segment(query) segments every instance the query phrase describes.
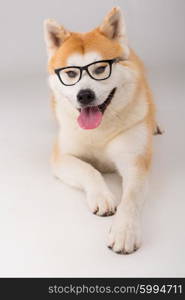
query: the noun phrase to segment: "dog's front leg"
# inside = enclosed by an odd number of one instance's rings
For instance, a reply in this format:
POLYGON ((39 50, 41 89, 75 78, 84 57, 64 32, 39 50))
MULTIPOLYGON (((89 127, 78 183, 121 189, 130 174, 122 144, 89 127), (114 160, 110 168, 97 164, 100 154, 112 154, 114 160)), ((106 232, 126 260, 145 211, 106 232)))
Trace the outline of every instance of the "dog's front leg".
POLYGON ((88 204, 91 211, 96 214, 101 216, 112 215, 115 211, 115 203, 114 198, 112 194, 109 190, 100 172, 96 170, 93 166, 71 155, 63 155, 61 156, 58 154, 56 159, 56 155, 53 157, 52 162, 53 167, 54 175, 60 179, 65 183, 77 188, 84 190, 86 192, 88 204))
POLYGON ((108 240, 108 247, 114 251, 118 253, 128 254, 131 253, 139 248, 141 244, 140 222, 142 206, 143 206, 147 182, 147 171, 146 162, 144 157, 140 156, 127 160, 129 161, 124 161, 124 158, 117 162, 117 168, 119 172, 123 179, 123 192, 122 199, 119 206, 118 206, 114 221, 109 233, 108 240))

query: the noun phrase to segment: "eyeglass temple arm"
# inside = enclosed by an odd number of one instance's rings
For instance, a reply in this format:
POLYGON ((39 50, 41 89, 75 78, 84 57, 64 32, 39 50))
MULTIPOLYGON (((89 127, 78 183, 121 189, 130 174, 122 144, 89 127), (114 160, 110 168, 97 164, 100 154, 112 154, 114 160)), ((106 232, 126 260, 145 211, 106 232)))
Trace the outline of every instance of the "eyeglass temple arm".
POLYGON ((118 62, 128 60, 122 57, 119 57, 115 59, 115 62, 118 63, 118 62))

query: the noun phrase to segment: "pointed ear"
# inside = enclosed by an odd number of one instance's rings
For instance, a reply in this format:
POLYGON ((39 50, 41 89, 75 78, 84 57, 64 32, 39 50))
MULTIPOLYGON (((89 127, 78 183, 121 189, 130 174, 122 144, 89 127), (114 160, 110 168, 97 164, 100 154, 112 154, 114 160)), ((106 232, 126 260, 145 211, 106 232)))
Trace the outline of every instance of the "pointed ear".
POLYGON ((114 7, 106 16, 103 21, 103 22, 99 28, 100 28, 100 30, 107 38, 112 39, 118 39, 124 36, 125 34, 125 28, 122 14, 121 13, 121 9, 118 7, 114 7))
POLYGON ((114 7, 107 15, 104 19, 102 24, 101 24, 99 28, 100 32, 108 38, 112 40, 116 40, 119 41, 122 46, 124 50, 124 58, 127 59, 129 55, 129 50, 126 32, 126 29, 124 19, 122 15, 121 9, 118 7, 114 7))
POLYGON ((44 21, 44 36, 47 48, 48 56, 51 57, 62 44, 66 38, 67 38, 70 36, 70 32, 60 25, 54 20, 50 19, 48 19, 44 21))

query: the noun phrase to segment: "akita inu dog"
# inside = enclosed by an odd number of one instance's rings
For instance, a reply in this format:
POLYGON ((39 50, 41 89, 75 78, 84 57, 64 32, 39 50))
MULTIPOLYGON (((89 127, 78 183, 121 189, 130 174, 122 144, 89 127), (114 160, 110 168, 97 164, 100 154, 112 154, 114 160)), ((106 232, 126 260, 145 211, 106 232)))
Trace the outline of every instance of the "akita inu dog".
POLYGON ((88 205, 92 212, 100 216, 108 216, 117 212, 108 236, 108 247, 118 253, 130 254, 141 246, 140 219, 146 189, 148 172, 150 167, 152 154, 152 136, 156 129, 155 114, 155 109, 149 87, 145 77, 143 64, 128 44, 124 22, 120 9, 116 7, 111 10, 100 26, 88 33, 80 33, 70 32, 53 20, 46 20, 44 24, 45 37, 49 58, 48 68, 49 72, 49 81, 53 96, 53 104, 59 126, 59 134, 53 150, 52 161, 53 173, 60 179, 71 186, 83 189, 86 193, 88 205), (117 170, 123 181, 123 191, 121 201, 116 211, 114 197, 105 182, 101 172, 112 172, 117 170))

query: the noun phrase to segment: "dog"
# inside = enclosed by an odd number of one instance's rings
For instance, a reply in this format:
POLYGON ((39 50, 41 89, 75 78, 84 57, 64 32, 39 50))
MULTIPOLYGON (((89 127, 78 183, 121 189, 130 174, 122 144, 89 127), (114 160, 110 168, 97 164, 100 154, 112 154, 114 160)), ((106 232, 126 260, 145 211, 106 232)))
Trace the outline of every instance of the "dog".
POLYGON ((89 209, 98 216, 108 216, 116 213, 108 235, 107 246, 117 253, 129 254, 137 250, 141 244, 141 213, 147 188, 147 179, 151 164, 153 134, 159 130, 155 119, 155 106, 153 102, 152 94, 146 79, 143 64, 133 50, 129 47, 123 15, 119 7, 114 7, 106 16, 100 26, 87 33, 78 33, 69 31, 52 19, 44 20, 44 33, 48 56, 49 85, 52 91, 54 112, 59 125, 59 132, 52 152, 52 166, 53 174, 65 183, 85 191, 89 209), (108 172, 116 172, 122 177, 122 195, 120 203, 116 208, 114 196, 106 184, 102 174, 108 172))

